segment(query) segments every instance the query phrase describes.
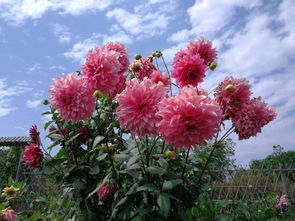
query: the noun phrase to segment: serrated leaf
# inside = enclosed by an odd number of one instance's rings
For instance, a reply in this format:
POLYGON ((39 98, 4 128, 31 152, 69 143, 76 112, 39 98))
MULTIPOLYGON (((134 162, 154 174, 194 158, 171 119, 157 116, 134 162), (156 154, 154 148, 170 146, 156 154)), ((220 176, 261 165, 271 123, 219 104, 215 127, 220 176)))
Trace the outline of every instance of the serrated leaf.
POLYGON ((104 138, 103 136, 98 136, 96 137, 95 138, 93 144, 93 148, 95 148, 97 144, 101 142, 104 138))
POLYGON ((166 173, 166 170, 163 168, 156 166, 151 166, 147 168, 147 171, 151 173, 151 174, 155 174, 162 175, 166 173))
POLYGON ((171 202, 170 199, 167 194, 163 193, 161 194, 160 194, 157 200, 157 202, 160 208, 160 214, 164 216, 164 217, 168 217, 170 210, 171 206, 171 202))
POLYGON ((157 192, 158 192, 158 191, 157 187, 153 184, 145 184, 145 185, 138 187, 137 189, 138 193, 140 191, 142 191, 157 192))
POLYGON ((96 166, 92 168, 91 169, 89 172, 90 175, 95 175, 99 173, 100 171, 100 170, 99 166, 96 166))
POLYGON ((183 183, 183 180, 181 179, 176 179, 172 180, 166 180, 163 184, 163 189, 168 189, 166 190, 171 189, 172 189, 176 186, 183 183))

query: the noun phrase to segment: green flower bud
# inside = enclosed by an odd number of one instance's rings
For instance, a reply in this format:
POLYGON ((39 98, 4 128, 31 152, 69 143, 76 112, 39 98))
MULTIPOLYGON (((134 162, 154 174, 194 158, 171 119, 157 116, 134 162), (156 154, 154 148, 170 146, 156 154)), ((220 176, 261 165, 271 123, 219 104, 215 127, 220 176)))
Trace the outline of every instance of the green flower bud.
POLYGON ((214 71, 217 66, 217 63, 213 61, 214 62, 210 62, 209 61, 208 66, 210 69, 211 70, 213 71, 213 69, 214 71))
POLYGON ((230 84, 226 86, 224 90, 229 93, 231 93, 235 92, 235 86, 231 84, 230 84))
POLYGON ((142 58, 143 57, 139 54, 136 54, 134 57, 135 60, 138 60, 142 58))
POLYGON ((100 99, 103 95, 103 93, 101 91, 97 90, 92 94, 94 95, 91 95, 97 99, 100 99))
POLYGON ((47 99, 43 101, 43 104, 46 105, 50 104, 50 103, 47 99))

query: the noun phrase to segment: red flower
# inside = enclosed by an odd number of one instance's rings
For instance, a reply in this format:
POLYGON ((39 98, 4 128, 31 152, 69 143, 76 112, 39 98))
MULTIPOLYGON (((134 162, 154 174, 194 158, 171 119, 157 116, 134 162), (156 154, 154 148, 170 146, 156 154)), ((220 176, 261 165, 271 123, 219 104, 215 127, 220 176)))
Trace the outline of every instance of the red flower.
POLYGON ((32 126, 29 131, 32 142, 37 145, 40 146, 40 142, 41 144, 40 140, 39 133, 37 130, 37 126, 36 125, 32 125, 32 126))
POLYGON ((116 184, 114 185, 112 189, 110 189, 110 187, 108 183, 103 183, 102 185, 97 192, 97 193, 99 200, 101 200, 115 193, 118 189, 118 185, 116 184))
POLYGON ((4 209, 0 211, 0 220, 9 221, 16 221, 18 219, 16 211, 15 211, 9 207, 9 208, 4 209))
POLYGON ((78 136, 78 140, 82 143, 86 143, 89 138, 91 137, 91 133, 90 129, 86 126, 83 126, 79 128, 78 127, 77 134, 79 133, 80 135, 78 136))
POLYGON ((25 165, 29 167, 29 168, 34 169, 40 166, 42 162, 42 158, 43 154, 39 146, 33 143, 30 143, 25 149, 23 153, 24 166, 25 165))

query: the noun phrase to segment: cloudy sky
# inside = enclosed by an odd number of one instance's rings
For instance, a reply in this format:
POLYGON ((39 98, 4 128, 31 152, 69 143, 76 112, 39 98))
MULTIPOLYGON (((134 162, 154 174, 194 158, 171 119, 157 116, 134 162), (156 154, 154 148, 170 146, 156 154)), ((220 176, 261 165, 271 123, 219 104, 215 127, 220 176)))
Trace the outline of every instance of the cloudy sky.
POLYGON ((254 96, 261 96, 267 102, 277 109, 278 118, 263 129, 263 133, 254 138, 244 141, 237 141, 236 156, 238 162, 245 164, 254 159, 262 158, 271 153, 273 144, 280 144, 287 150, 295 150, 295 18, 295 0, 221 0, 139 0, 135 1, 121 0, 0 0, 0 123, 0 136, 15 136, 26 135, 31 125, 36 123, 41 129, 46 119, 39 116, 47 109, 42 104, 42 100, 48 97, 48 88, 51 83, 51 79, 63 73, 70 73, 80 69, 88 50, 95 45, 111 41, 119 41, 125 43, 130 57, 139 52, 146 56, 157 50, 162 50, 167 61, 171 61, 175 52, 184 47, 188 40, 193 40, 200 36, 212 40, 219 53, 217 70, 208 74, 202 86, 210 90, 227 75, 231 75, 235 77, 245 77, 250 80, 254 96))

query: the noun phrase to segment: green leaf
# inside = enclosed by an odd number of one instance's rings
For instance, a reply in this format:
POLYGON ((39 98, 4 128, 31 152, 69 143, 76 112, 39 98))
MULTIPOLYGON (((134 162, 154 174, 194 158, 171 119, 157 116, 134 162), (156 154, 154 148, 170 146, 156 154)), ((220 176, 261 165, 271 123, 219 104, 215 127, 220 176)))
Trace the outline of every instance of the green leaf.
POLYGON ((47 121, 49 122, 45 123, 44 128, 44 130, 48 130, 46 129, 55 121, 47 121))
POLYGON ((153 184, 145 184, 145 185, 138 187, 137 189, 138 193, 140 191, 142 191, 157 192, 158 192, 158 191, 157 187, 153 184))
POLYGON ((168 217, 170 210, 171 206, 171 202, 170 199, 167 194, 163 193, 161 194, 160 194, 157 200, 157 202, 160 208, 160 214, 164 216, 164 217, 168 217))
POLYGON ((138 185, 138 183, 134 183, 131 187, 126 194, 126 196, 130 195, 136 192, 138 185))
POLYGON ((5 208, 4 204, 0 203, 0 211, 4 209, 5 209, 5 208))
POLYGON ((77 134, 69 139, 65 144, 65 145, 69 145, 69 143, 73 141, 79 136, 80 136, 80 133, 77 134))
POLYGON ((8 185, 10 186, 14 186, 14 181, 11 176, 10 178, 9 176, 8 181, 8 185))
POLYGON ((135 163, 135 161, 136 163, 139 157, 139 155, 135 155, 133 156, 129 159, 129 160, 127 164, 127 168, 128 167, 135 163))
POLYGON ((40 115, 44 116, 42 115, 48 115, 52 113, 49 111, 45 111, 47 112, 44 112, 40 115))
POLYGON ((163 168, 156 166, 151 166, 147 168, 147 171, 151 173, 151 174, 155 174, 162 175, 166 173, 166 170, 163 168))
POLYGON ((93 148, 95 148, 97 144, 103 140, 105 138, 102 136, 97 136, 94 140, 93 144, 93 148))
POLYGON ((90 175, 95 175, 99 173, 100 171, 100 170, 99 166, 96 166, 92 168, 89 172, 90 175))
POLYGON ((168 189, 166 190, 171 189, 172 189, 176 186, 183 183, 183 180, 181 179, 176 179, 172 180, 168 180, 163 183, 163 189, 168 189))
POLYGON ((109 154, 105 153, 97 157, 98 162, 99 161, 104 160, 107 156, 109 154))
POLYGON ((123 162, 129 159, 129 155, 127 154, 115 154, 113 157, 115 161, 119 162, 123 162))
POLYGON ((64 139, 64 136, 62 135, 53 133, 53 134, 48 135, 48 138, 49 136, 52 140, 57 141, 64 139))
POLYGON ((30 217, 28 221, 34 221, 39 219, 36 219, 40 217, 43 215, 39 212, 34 213, 31 217, 30 217))
MULTIPOLYGON (((61 157, 65 156, 65 149, 63 148, 62 147, 56 155, 56 158, 63 158, 61 157)), ((48 148, 49 150, 49 147, 48 148)))
POLYGON ((58 142, 54 142, 49 146, 47 148, 48 150, 52 150, 52 148, 58 145, 58 142))

